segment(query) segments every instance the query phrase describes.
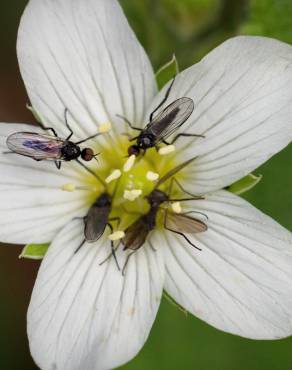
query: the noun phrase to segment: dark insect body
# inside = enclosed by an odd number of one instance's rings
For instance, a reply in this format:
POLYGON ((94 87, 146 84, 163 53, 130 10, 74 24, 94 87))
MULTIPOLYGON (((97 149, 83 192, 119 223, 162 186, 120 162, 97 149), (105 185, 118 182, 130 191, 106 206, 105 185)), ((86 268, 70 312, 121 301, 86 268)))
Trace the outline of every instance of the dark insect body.
MULTIPOLYGON (((149 204, 150 208, 148 212, 140 217, 131 225, 125 230, 125 235, 122 241, 125 250, 132 250, 133 252, 129 254, 124 266, 123 272, 129 259, 133 253, 143 246, 151 231, 155 229, 157 222, 157 215, 159 210, 163 204, 169 202, 204 199, 201 197, 193 195, 184 190, 177 180, 172 179, 169 194, 175 181, 182 191, 190 196, 189 198, 175 199, 171 199, 169 195, 156 188, 183 168, 193 160, 193 159, 178 166, 166 174, 158 183, 155 188, 146 198, 149 204)), ((182 236, 190 245, 199 250, 202 250, 191 242, 187 236, 184 233, 196 234, 207 230, 207 225, 202 221, 189 215, 192 213, 201 213, 199 212, 176 213, 165 210, 164 223, 164 228, 169 231, 182 236)))
POLYGON ((93 150, 90 148, 81 149, 79 145, 98 136, 98 133, 83 140, 75 143, 70 140, 73 135, 73 132, 67 121, 67 110, 65 110, 65 120, 67 128, 70 132, 69 136, 65 139, 60 138, 53 128, 41 127, 45 130, 50 130, 54 135, 48 135, 31 132, 19 132, 11 134, 6 141, 7 146, 11 151, 10 153, 14 153, 31 158, 37 161, 48 160, 54 161, 58 169, 61 169, 61 161, 70 161, 75 160, 80 163, 79 158, 87 162, 95 158, 99 154, 94 154, 93 150))
POLYGON ((139 135, 129 140, 132 141, 136 140, 136 144, 132 145, 128 148, 128 152, 129 156, 134 155, 138 156, 142 150, 144 152, 148 149, 154 147, 158 150, 158 146, 161 142, 167 145, 173 144, 180 136, 204 137, 203 136, 189 133, 180 133, 169 143, 165 141, 186 122, 191 115, 194 109, 194 103, 191 98, 185 97, 180 98, 172 102, 155 117, 154 115, 162 106, 166 102, 168 98, 175 79, 174 78, 169 87, 163 100, 154 111, 150 114, 149 122, 144 129, 134 127, 125 117, 119 116, 121 118, 134 130, 140 131, 139 135))
MULTIPOLYGON (((102 193, 96 200, 89 210, 86 216, 83 218, 84 222, 84 239, 80 245, 75 252, 76 254, 84 244, 85 242, 89 243, 93 243, 99 240, 104 233, 107 226, 110 228, 111 232, 113 232, 113 228, 110 221, 118 220, 118 218, 114 218, 110 219, 109 217, 111 210, 112 206, 112 202, 111 197, 108 193, 102 193)), ((113 242, 111 240, 111 250, 116 262, 118 269, 120 269, 116 258, 113 242)))

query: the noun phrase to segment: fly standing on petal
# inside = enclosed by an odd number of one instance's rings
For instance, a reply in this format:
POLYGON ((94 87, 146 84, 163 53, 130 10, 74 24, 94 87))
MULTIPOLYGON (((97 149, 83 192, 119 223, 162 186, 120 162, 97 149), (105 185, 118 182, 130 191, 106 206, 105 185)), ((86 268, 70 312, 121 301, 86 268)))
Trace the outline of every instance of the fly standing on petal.
POLYGON ((160 103, 150 115, 149 122, 144 129, 134 127, 128 119, 120 115, 118 117, 122 118, 132 130, 140 131, 139 135, 133 138, 129 138, 130 142, 135 141, 136 139, 136 144, 132 145, 128 148, 128 155, 131 156, 133 155, 138 156, 142 150, 145 154, 146 150, 154 147, 159 151, 159 144, 163 143, 167 145, 173 145, 177 139, 184 136, 191 137, 203 137, 205 136, 188 133, 181 133, 175 136, 175 138, 169 144, 166 140, 182 126, 189 118, 193 112, 194 108, 194 104, 193 100, 187 97, 182 97, 174 101, 165 108, 155 117, 155 113, 165 104, 170 94, 173 85, 175 81, 175 77, 166 91, 166 93, 163 99, 160 103))
MULTIPOLYGON (((47 126, 61 132, 61 123, 65 107, 70 111, 70 124, 78 141, 92 133, 98 125, 109 123, 114 128, 106 138, 99 138, 95 152, 101 151, 100 166, 96 170, 101 181, 86 174, 71 162, 60 172, 44 161, 36 163, 13 156, 1 156, 1 184, 0 240, 9 243, 51 243, 39 270, 27 315, 30 352, 40 369, 109 369, 121 366, 138 354, 148 337, 158 310, 163 290, 190 312, 219 330, 253 339, 277 339, 291 335, 292 289, 291 233, 238 197, 221 190, 251 172, 290 143, 292 138, 292 46, 274 40, 256 37, 238 37, 227 41, 211 52, 200 62, 177 75, 175 79, 158 92, 151 63, 132 32, 116 0, 66 0, 52 1, 30 0, 22 18, 18 36, 18 55, 21 73, 33 106, 47 126), (139 243, 126 243, 131 248, 138 247, 122 276, 113 257, 100 264, 109 252, 109 242, 126 241, 135 234, 139 243), (139 129, 139 135, 130 142, 123 135, 125 128, 117 114, 124 116, 130 127, 139 129), (106 223, 113 217, 121 217, 120 228, 107 237, 106 223), (165 182, 158 184, 165 173, 175 175, 177 189, 168 189, 165 182), (194 157, 188 168, 176 174, 172 172, 178 165, 194 157), (159 144, 172 144, 181 131, 189 139, 175 141, 177 148, 171 145, 158 149, 159 144), (184 202, 184 190, 190 194, 197 194, 200 199, 184 202), (192 248, 184 236, 177 233, 193 234, 190 242, 199 249, 192 248), (90 215, 84 225, 71 219, 90 215), (142 153, 138 161, 131 157, 124 159, 129 148, 134 157, 142 153), (92 242, 77 250, 84 238, 92 242), (105 192, 111 202, 101 202, 105 192), (112 189, 118 179, 119 185, 116 194, 112 189), (170 199, 176 202, 168 208, 170 199), (156 216, 163 215, 163 223, 156 216)), ((27 125, 0 125, 0 146, 4 151, 6 138, 13 132, 28 132, 27 125)), ((115 252, 121 268, 129 253, 118 248, 115 252)), ((39 149, 42 143, 25 143, 39 149)))
POLYGON ((75 160, 82 166, 86 168, 80 161, 79 158, 87 162, 97 158, 96 157, 100 154, 94 154, 94 151, 90 148, 81 149, 79 145, 95 138, 101 134, 99 133, 92 135, 83 140, 76 142, 69 141, 74 134, 68 122, 68 110, 65 108, 65 123, 70 133, 66 139, 61 139, 57 134, 54 128, 41 125, 44 130, 53 132, 53 136, 30 132, 19 132, 11 134, 7 139, 6 143, 11 152, 5 152, 5 154, 17 154, 31 158, 37 161, 47 160, 51 160, 55 162, 57 168, 61 170, 61 165, 62 161, 70 161, 75 160))

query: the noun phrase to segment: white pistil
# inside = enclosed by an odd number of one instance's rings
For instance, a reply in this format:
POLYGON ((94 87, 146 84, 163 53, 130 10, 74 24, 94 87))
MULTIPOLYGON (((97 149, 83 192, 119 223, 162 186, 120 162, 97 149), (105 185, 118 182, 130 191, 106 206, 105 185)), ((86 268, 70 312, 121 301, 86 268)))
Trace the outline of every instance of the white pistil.
POLYGON ((99 132, 103 134, 104 133, 106 133, 110 131, 112 127, 111 123, 110 122, 106 122, 104 123, 99 126, 99 132))
POLYGON ((117 231, 113 233, 108 236, 108 239, 112 241, 116 241, 121 239, 125 236, 125 232, 123 231, 117 231))
POLYGON ((135 155, 131 155, 127 160, 124 165, 123 170, 125 172, 129 172, 133 166, 135 162, 136 158, 136 156, 135 155))
POLYGON ((158 153, 162 156, 169 154, 175 151, 176 149, 174 145, 169 145, 164 147, 163 147, 159 149, 158 153))
POLYGON ((69 192, 73 192, 77 190, 81 190, 88 191, 96 192, 97 190, 97 188, 93 186, 92 187, 86 186, 77 186, 71 183, 68 183, 63 185, 62 184, 61 189, 64 191, 69 192))
POLYGON ((174 202, 174 204, 173 202, 171 206, 173 211, 173 212, 177 213, 181 213, 182 212, 182 208, 180 202, 174 202))
POLYGON ((106 183, 108 184, 113 181, 119 178, 121 175, 122 174, 120 170, 119 169, 115 169, 105 180, 106 183))
POLYGON ((147 180, 151 181, 155 181, 159 178, 159 174, 151 171, 148 171, 146 175, 147 180))
POLYGON ((134 201, 135 200, 142 194, 142 190, 140 189, 134 189, 132 190, 125 190, 124 192, 124 196, 123 194, 124 199, 126 199, 130 201, 134 201))

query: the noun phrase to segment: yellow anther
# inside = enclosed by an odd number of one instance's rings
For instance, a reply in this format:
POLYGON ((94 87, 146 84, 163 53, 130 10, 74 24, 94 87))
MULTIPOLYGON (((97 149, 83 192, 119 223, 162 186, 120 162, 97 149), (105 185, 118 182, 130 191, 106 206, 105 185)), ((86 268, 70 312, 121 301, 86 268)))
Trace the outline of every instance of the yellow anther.
POLYGON ((147 180, 151 181, 155 181, 159 178, 159 174, 151 171, 148 171, 146 175, 147 180))
POLYGON ((102 124, 99 127, 99 132, 102 133, 106 133, 110 131, 112 127, 112 126, 110 122, 106 122, 102 124))
POLYGON ((60 188, 64 191, 69 192, 74 192, 76 190, 76 186, 74 184, 70 183, 66 184, 65 184, 60 188))
POLYGON ((125 172, 129 172, 132 168, 135 162, 136 158, 136 156, 135 155, 131 155, 127 160, 124 165, 123 170, 125 172))
POLYGON ((108 239, 112 241, 116 241, 121 239, 125 236, 125 232, 123 231, 117 231, 108 236, 108 239))
POLYGON ((173 212, 177 213, 181 213, 182 212, 182 208, 180 202, 174 202, 173 204, 172 202, 172 206, 171 204, 173 212))
POLYGON ((160 148, 158 152, 161 156, 169 154, 175 151, 176 149, 174 145, 170 145, 160 148))
POLYGON ((71 183, 67 183, 69 184, 65 184, 60 188, 64 191, 69 192, 73 192, 77 190, 81 190, 88 191, 96 192, 97 190, 97 188, 93 186, 77 186, 71 183))
POLYGON ((134 201, 135 200, 142 194, 142 190, 138 189, 133 189, 135 190, 125 190, 124 192, 124 196, 123 194, 124 199, 126 199, 130 201, 134 201))
POLYGON ((122 174, 120 170, 119 169, 115 169, 105 180, 106 183, 108 184, 113 181, 119 178, 121 175, 122 174))

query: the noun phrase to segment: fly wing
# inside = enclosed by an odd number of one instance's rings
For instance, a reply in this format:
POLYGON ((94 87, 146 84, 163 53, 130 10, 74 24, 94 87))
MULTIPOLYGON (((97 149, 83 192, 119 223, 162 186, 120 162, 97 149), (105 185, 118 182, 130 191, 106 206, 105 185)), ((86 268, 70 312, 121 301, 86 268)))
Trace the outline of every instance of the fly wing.
POLYGON ((183 98, 178 99, 173 102, 168 106, 145 127, 144 132, 154 135, 156 144, 157 143, 167 138, 171 135, 189 118, 192 113, 194 109, 194 103, 192 99, 185 97, 181 97, 183 98))
POLYGON ((145 243, 147 236, 149 232, 149 229, 144 219, 144 215, 136 221, 128 228, 127 228, 125 232, 125 236, 122 240, 122 244, 124 245, 124 249, 138 250, 145 243))
POLYGON ((171 212, 167 212, 166 219, 166 226, 171 229, 178 232, 194 234, 203 232, 207 230, 208 228, 206 224, 200 220, 185 214, 180 214, 171 212))
POLYGON ((56 138, 52 136, 39 134, 30 132, 18 132, 13 134, 8 137, 6 143, 8 147, 12 152, 25 156, 33 158, 37 160, 50 160, 61 159, 61 150, 63 146, 64 142, 62 139, 56 138))
POLYGON ((94 242, 98 240, 103 234, 105 229, 108 222, 109 215, 110 211, 110 207, 98 207, 94 205, 93 205, 89 211, 86 217, 85 222, 84 234, 87 242, 94 242))

